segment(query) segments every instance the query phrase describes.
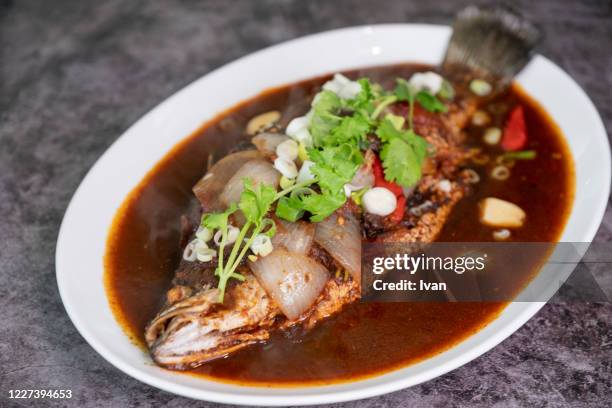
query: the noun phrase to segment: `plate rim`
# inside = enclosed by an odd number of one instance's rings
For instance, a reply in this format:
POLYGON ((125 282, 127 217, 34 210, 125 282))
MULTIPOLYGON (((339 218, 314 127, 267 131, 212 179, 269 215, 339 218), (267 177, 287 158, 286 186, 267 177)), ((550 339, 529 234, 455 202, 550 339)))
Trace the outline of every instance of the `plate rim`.
MULTIPOLYGON (((329 386, 314 386, 294 388, 297 392, 305 390, 320 390, 324 392, 313 394, 287 395, 236 394, 200 389, 195 390, 191 387, 152 376, 129 363, 116 358, 93 334, 86 330, 78 314, 74 309, 61 277, 62 261, 67 226, 71 216, 71 210, 91 176, 114 150, 121 148, 121 140, 125 140, 124 136, 140 123, 147 120, 164 106, 168 105, 200 80, 227 68, 275 48, 285 46, 294 42, 311 40, 316 37, 324 36, 345 31, 354 31, 371 28, 378 30, 397 28, 417 28, 450 31, 450 26, 434 24, 373 24, 345 27, 316 33, 291 39, 248 54, 206 73, 172 94, 147 112, 131 125, 109 146, 88 171, 75 191, 68 205, 59 230, 56 248, 56 278, 62 302, 73 324, 79 333, 106 361, 137 380, 166 391, 187 397, 222 403, 272 405, 288 405, 295 404, 297 399, 303 405, 340 402, 366 398, 399 390, 433 379, 465 364, 490 350, 517 330, 531 318, 546 303, 542 302, 532 302, 516 316, 497 335, 488 337, 480 347, 472 347, 471 352, 450 360, 429 371, 416 380, 409 378, 401 378, 367 386, 328 393, 323 391, 329 386)), ((598 111, 582 87, 562 69, 545 57, 538 55, 536 57, 556 67, 583 95, 589 109, 593 110, 598 121, 598 125, 606 137, 606 131, 598 111)), ((591 218, 598 222, 593 222, 585 235, 592 239, 600 225, 607 205, 607 200, 601 200, 591 218)), ((331 386, 361 383, 372 378, 380 378, 390 373, 399 371, 407 367, 402 367, 389 372, 382 373, 375 376, 346 383, 335 383, 331 386)), ((610 190, 610 157, 604 164, 607 175, 607 197, 610 190)), ((474 336, 472 335, 444 351, 451 350, 474 336)), ((502 311, 489 325, 499 318, 513 302, 502 311)), ((200 378, 199 381, 215 383, 215 381, 200 378)), ((609 140, 605 137, 608 152, 610 151, 609 140)), ((185 135, 177 139, 177 143, 189 136, 185 135)))

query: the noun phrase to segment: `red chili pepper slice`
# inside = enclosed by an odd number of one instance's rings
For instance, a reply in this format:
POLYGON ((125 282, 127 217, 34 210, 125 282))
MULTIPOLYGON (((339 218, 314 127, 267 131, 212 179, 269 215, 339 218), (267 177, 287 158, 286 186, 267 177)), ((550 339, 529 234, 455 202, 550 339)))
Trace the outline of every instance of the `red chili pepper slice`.
POLYGON ((405 206, 406 200, 405 196, 402 193, 397 199, 397 204, 395 209, 394 212, 389 215, 389 219, 394 223, 399 223, 403 218, 405 210, 405 206))
POLYGON ((504 129, 503 136, 501 143, 502 148, 507 151, 515 151, 523 149, 527 142, 527 131, 523 107, 518 104, 512 111, 504 129))
POLYGON ((376 155, 375 157, 372 166, 376 187, 383 187, 391 191, 397 197, 397 203, 394 212, 388 216, 390 221, 394 223, 400 222, 404 216, 406 199, 404 195, 401 186, 397 184, 384 179, 384 171, 380 160, 376 155))
POLYGON ((375 157, 372 166, 373 173, 375 178, 375 183, 374 183, 376 187, 382 187, 386 188, 392 192, 396 195, 396 197, 403 194, 403 190, 398 184, 385 180, 384 175, 384 171, 380 160, 376 155, 375 157))

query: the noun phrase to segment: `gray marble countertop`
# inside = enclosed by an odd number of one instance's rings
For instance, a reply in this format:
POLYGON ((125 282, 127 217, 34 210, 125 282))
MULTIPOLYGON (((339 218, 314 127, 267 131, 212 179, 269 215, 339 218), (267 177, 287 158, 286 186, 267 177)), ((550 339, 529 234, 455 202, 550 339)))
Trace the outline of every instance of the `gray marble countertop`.
MULTIPOLYGON (((100 155, 132 123, 166 97, 211 70, 259 48, 311 33, 356 24, 391 22, 449 23, 455 11, 468 2, 320 0, 214 1, 0 1, 0 306, 3 316, 0 334, 0 406, 21 406, 6 399, 10 388, 72 388, 74 397, 68 401, 22 401, 22 406, 216 406, 210 403, 192 401, 152 388, 131 378, 111 366, 82 339, 64 312, 55 281, 54 254, 58 229, 67 204, 85 173, 100 155)), ((612 304, 573 303, 548 305, 518 331, 493 350, 462 367, 427 383, 377 398, 341 404, 347 407, 480 406, 611 406, 612 304)), ((603 117, 608 133, 612 134, 612 3, 608 0, 573 1, 509 1, 540 24, 546 37, 540 51, 561 66, 587 91, 603 117)), ((612 213, 609 208, 596 239, 601 242, 612 241, 612 213)))

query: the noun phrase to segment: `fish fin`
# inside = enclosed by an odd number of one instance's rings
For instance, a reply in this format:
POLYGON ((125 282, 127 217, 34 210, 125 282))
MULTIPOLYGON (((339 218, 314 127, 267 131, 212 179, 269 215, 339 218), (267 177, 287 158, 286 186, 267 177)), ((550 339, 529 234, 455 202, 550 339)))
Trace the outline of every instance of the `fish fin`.
POLYGON ((510 84, 515 75, 528 63, 533 54, 534 49, 541 37, 540 30, 530 22, 512 11, 502 8, 487 8, 470 6, 460 11, 453 24, 453 31, 442 66, 444 71, 449 71, 458 67, 466 69, 476 77, 489 80, 502 88, 510 84))

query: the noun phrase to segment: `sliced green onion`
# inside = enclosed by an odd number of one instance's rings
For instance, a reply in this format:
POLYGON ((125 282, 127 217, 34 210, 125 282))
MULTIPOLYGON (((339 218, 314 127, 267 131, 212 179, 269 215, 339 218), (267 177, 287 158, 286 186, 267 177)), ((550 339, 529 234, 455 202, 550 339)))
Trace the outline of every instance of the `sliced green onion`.
POLYGON ((385 108, 393 103, 397 102, 397 97, 393 95, 389 95, 389 96, 384 97, 378 104, 371 116, 372 119, 376 119, 385 108))
POLYGON ((365 193, 371 188, 367 187, 356 191, 353 191, 351 194, 351 198, 357 205, 361 205, 362 203, 362 198, 365 193))
POLYGON ((295 190, 291 191, 290 196, 293 198, 298 198, 298 199, 305 195, 315 194, 315 191, 309 187, 303 186, 302 187, 294 189, 295 190))
POLYGON ((270 237, 270 238, 274 236, 276 233, 276 224, 273 220, 269 218, 265 218, 262 222, 261 227, 261 233, 270 237))
POLYGON ((475 79, 470 82, 469 87, 471 91, 475 94, 479 96, 485 96, 490 94, 492 90, 492 85, 487 82, 481 79, 475 79))
POLYGON ((282 189, 284 189, 288 188, 294 184, 295 184, 295 179, 290 179, 284 176, 281 176, 279 184, 282 189))
POLYGON ((298 157, 301 162, 303 162, 307 160, 309 160, 309 158, 305 143, 300 141, 298 147, 298 157))
POLYGON ((500 180, 505 180, 509 178, 511 174, 510 169, 504 166, 500 165, 495 167, 494 167, 492 171, 491 172, 491 176, 493 179, 500 180))
POLYGON ((405 122, 405 118, 400 116, 389 113, 383 118, 390 121, 396 129, 401 130, 405 122))
POLYGON ((503 154, 504 158, 508 159, 523 160, 530 160, 535 159, 537 154, 535 150, 526 150, 522 151, 508 152, 503 154))
POLYGON ((491 120, 491 118, 489 114, 485 111, 481 110, 477 110, 473 115, 471 121, 473 125, 478 126, 484 126, 488 124, 491 120))
POLYGON ((455 93, 454 89, 450 83, 450 82, 445 79, 444 79, 441 86, 440 90, 437 95, 444 99, 451 100, 455 97, 455 93))
POLYGON ((483 140, 486 144, 491 145, 495 145, 499 143, 501 139, 502 133, 501 129, 500 129, 496 127, 491 127, 486 129, 483 136, 483 140))

